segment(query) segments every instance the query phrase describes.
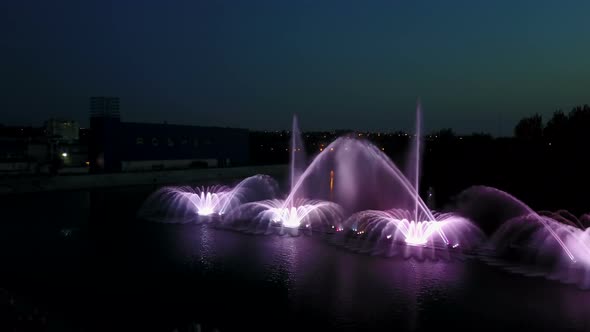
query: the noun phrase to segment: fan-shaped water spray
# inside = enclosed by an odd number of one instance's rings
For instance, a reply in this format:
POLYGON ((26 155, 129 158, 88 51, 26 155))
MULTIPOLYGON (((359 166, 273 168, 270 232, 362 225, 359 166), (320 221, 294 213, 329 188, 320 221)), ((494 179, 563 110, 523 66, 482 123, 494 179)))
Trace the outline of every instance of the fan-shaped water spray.
POLYGON ((153 221, 171 223, 184 223, 205 220, 211 220, 211 217, 220 216, 243 203, 255 200, 273 198, 279 190, 275 180, 265 175, 257 175, 244 179, 232 188, 225 186, 192 187, 188 186, 171 186, 161 188, 148 197, 138 212, 139 218, 153 221))
POLYGON ((590 240, 589 231, 581 228, 582 224, 569 219, 578 219, 565 212, 553 213, 546 212, 539 214, 510 194, 495 188, 479 186, 464 191, 459 197, 459 209, 463 214, 468 215, 476 222, 487 214, 490 207, 503 210, 497 219, 498 227, 493 233, 488 244, 482 254, 482 259, 492 264, 502 266, 511 271, 531 275, 545 276, 550 279, 555 279, 568 283, 573 283, 584 288, 590 288, 590 240))
POLYGON ((183 192, 182 194, 188 196, 188 200, 193 204, 196 210, 198 215, 203 216, 208 216, 218 212, 218 206, 223 205, 222 201, 223 202, 228 194, 227 192, 213 192, 209 188, 197 190, 198 193, 191 193, 183 192))
POLYGON ((323 200, 315 200, 303 198, 306 191, 302 188, 296 192, 292 190, 300 180, 306 165, 305 151, 296 116, 294 115, 291 136, 289 172, 290 184, 289 200, 281 200, 277 199, 254 202, 242 205, 225 218, 224 225, 230 227, 256 233, 270 233, 272 226, 280 228, 280 233, 288 233, 292 235, 298 235, 300 229, 313 230, 324 230, 327 223, 339 222, 342 218, 342 210, 338 204, 323 200))
POLYGON ((558 280, 565 283, 571 283, 583 288, 590 288, 590 229, 584 230, 577 227, 560 222, 550 217, 533 213, 508 220, 492 236, 490 246, 493 251, 492 255, 482 257, 485 262, 503 267, 510 271, 533 276, 543 276, 549 279, 558 280), (556 241, 555 237, 559 237, 560 241, 556 241))
POLYGON ((293 206, 285 207, 283 200, 275 199, 248 203, 244 204, 227 215, 224 222, 227 226, 244 231, 254 233, 270 234, 276 229, 280 233, 287 233, 293 235, 298 235, 300 230, 325 232, 330 230, 334 230, 341 222, 343 214, 342 210, 339 205, 331 202, 302 199, 298 199, 293 202, 293 206))
POLYGON ((412 211, 400 209, 393 209, 385 211, 370 210, 354 214, 343 223, 344 229, 349 231, 344 233, 338 241, 353 250, 374 254, 383 254, 389 256, 402 254, 406 257, 411 257, 421 259, 429 257, 433 259, 441 257, 442 253, 432 253, 436 251, 447 251, 453 249, 463 252, 470 252, 484 240, 484 234, 478 228, 466 219, 455 214, 449 213, 433 213, 434 218, 429 220, 425 214, 419 214, 416 222, 416 216, 412 211), (421 250, 400 250, 400 246, 410 246, 422 248, 421 250))
POLYGON ((153 193, 143 204, 138 213, 140 218, 152 221, 171 223, 185 223, 199 220, 199 217, 208 217, 218 213, 220 208, 229 198, 231 189, 224 186, 194 187, 185 186, 173 186, 162 188, 153 193))

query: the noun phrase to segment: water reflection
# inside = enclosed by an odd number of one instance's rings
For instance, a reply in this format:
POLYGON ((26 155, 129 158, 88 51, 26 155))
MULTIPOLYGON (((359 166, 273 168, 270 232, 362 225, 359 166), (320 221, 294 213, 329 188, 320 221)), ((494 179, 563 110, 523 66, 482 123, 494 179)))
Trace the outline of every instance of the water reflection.
POLYGON ((39 198, 37 208, 27 206, 29 199, 8 198, 2 202, 4 229, 0 232, 3 263, 2 281, 14 292, 28 295, 37 302, 48 303, 50 317, 60 316, 69 321, 93 322, 111 331, 123 319, 132 330, 154 330, 169 331, 196 321, 226 331, 251 329, 264 330, 372 330, 421 331, 445 329, 504 330, 525 326, 530 330, 590 330, 590 317, 587 305, 590 301, 590 293, 539 278, 520 277, 472 260, 460 261, 455 259, 429 261, 362 255, 332 245, 320 235, 295 237, 257 236, 214 229, 205 225, 166 225, 133 221, 134 213, 145 197, 119 193, 104 192, 46 195, 39 198), (139 314, 129 313, 130 308, 137 310, 139 314))
POLYGON ((269 241, 270 249, 267 253, 262 253, 261 258, 270 255, 271 259, 266 261, 265 268, 269 271, 267 279, 270 282, 278 284, 284 283, 290 296, 296 288, 295 282, 298 280, 297 272, 299 269, 299 244, 303 239, 288 236, 284 237, 275 236, 269 241), (277 250, 274 248, 281 248, 277 250))
MULTIPOLYGON (((524 317, 537 320, 530 326, 561 326, 561 320, 567 320, 567 325, 577 329, 587 326, 590 319, 578 304, 590 300, 590 293, 541 280, 522 278, 495 270, 473 260, 426 261, 398 258, 388 258, 355 254, 343 249, 328 245, 318 237, 253 236, 201 227, 196 230, 200 243, 191 250, 197 250, 200 259, 198 270, 207 270, 222 266, 227 266, 226 274, 239 273, 232 278, 235 282, 258 281, 272 285, 272 293, 280 295, 276 309, 282 319, 292 319, 295 325, 312 322, 322 322, 321 328, 352 329, 380 329, 386 325, 401 330, 431 330, 451 321, 460 321, 460 326, 475 328, 483 322, 493 327, 518 326, 524 317), (519 307, 508 312, 505 307, 516 303, 519 307), (539 313, 546 315, 539 321, 539 313)), ((268 294, 260 293, 260 298, 266 298, 268 294)), ((217 289, 223 285, 211 285, 217 289)))
POLYGON ((191 240, 185 242, 199 259, 193 262, 202 273, 212 273, 221 266, 230 266, 226 273, 240 273, 236 281, 251 280, 263 280, 277 287, 287 297, 285 316, 295 318, 304 315, 313 317, 320 315, 334 328, 375 328, 392 320, 406 329, 415 330, 418 326, 422 312, 428 313, 431 307, 441 306, 451 298, 456 298, 455 291, 463 281, 463 262, 418 262, 411 260, 381 258, 354 254, 336 247, 327 246, 320 239, 307 237, 253 236, 216 230, 200 226, 190 232, 198 235, 198 246, 191 240))

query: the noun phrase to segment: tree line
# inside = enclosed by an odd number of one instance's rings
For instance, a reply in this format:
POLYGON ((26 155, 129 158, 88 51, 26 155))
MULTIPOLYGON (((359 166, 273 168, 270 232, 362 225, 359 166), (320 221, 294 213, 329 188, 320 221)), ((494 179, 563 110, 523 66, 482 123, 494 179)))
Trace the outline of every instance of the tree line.
POLYGON ((576 142, 580 143, 587 142, 590 137, 590 106, 586 104, 582 106, 576 106, 567 114, 562 110, 555 111, 550 119, 545 124, 541 115, 537 114, 521 119, 514 128, 514 134, 516 138, 526 140, 543 140, 550 143, 571 142, 576 142))

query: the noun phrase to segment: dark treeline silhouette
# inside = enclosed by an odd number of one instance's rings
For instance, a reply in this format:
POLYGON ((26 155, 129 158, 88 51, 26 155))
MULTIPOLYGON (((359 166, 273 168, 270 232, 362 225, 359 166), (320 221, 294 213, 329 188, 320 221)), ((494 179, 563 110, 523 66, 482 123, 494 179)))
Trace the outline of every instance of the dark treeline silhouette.
POLYGON ((527 140, 543 140, 548 143, 555 144, 562 144, 564 143, 576 145, 580 144, 584 145, 590 137, 590 106, 586 105, 574 107, 568 114, 558 109, 544 126, 542 116, 537 114, 521 119, 516 126, 514 132, 516 138, 527 140))
POLYGON ((537 210, 555 210, 566 209, 577 215, 590 212, 590 197, 587 193, 590 185, 590 161, 588 148, 590 141, 590 106, 575 106, 568 114, 558 109, 545 125, 542 117, 537 114, 521 119, 514 128, 514 137, 493 139, 489 136, 482 136, 478 139, 472 136, 461 144, 447 131, 447 138, 431 142, 425 154, 425 167, 424 176, 426 181, 432 183, 434 188, 439 188, 439 196, 449 199, 456 193, 469 186, 479 184, 493 186, 511 193, 537 210))
POLYGON ((514 168, 520 171, 515 181, 522 182, 526 180, 530 185, 526 188, 518 188, 524 195, 533 196, 535 201, 539 202, 539 208, 562 208, 571 210, 578 213, 590 212, 590 196, 587 192, 590 184, 590 160, 589 155, 590 133, 590 109, 588 105, 574 107, 568 114, 561 110, 555 111, 551 118, 544 124, 541 115, 536 115, 520 120, 515 128, 515 143, 520 155, 516 156, 518 164, 514 168))
MULTIPOLYGON (((433 188, 436 194, 438 208, 443 208, 448 204, 452 204, 455 196, 465 189, 475 185, 491 186, 509 192, 536 210, 567 210, 577 215, 590 212, 590 166, 589 148, 590 144, 590 106, 577 106, 568 113, 557 110, 545 125, 542 116, 536 114, 518 121, 514 129, 514 137, 494 137, 485 133, 474 133, 470 135, 458 135, 450 128, 439 130, 424 137, 421 191, 424 195, 429 188, 433 188)), ((306 133, 303 136, 308 154, 313 157, 337 137, 346 134, 369 140, 382 149, 403 171, 412 135, 403 132, 377 133, 339 131, 306 133)), ((251 157, 255 164, 288 163, 289 131, 277 132, 252 132, 251 137, 251 157)))

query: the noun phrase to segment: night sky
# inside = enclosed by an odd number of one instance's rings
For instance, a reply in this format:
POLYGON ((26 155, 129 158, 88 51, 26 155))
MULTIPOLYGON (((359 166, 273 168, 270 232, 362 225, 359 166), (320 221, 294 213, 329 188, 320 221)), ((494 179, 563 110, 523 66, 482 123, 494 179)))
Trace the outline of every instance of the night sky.
POLYGON ((351 1, 285 0, 129 1, 47 1, 5 0, 0 2, 0 123, 40 125, 47 117, 66 117, 88 124, 88 97, 92 95, 115 95, 121 98, 123 121, 161 122, 243 127, 255 129, 288 129, 292 112, 298 112, 303 130, 331 129, 392 130, 410 129, 417 97, 423 101, 426 130, 451 127, 460 133, 484 131, 497 135, 510 134, 518 118, 538 112, 547 117, 556 109, 590 102, 590 1, 474 1, 351 1))

